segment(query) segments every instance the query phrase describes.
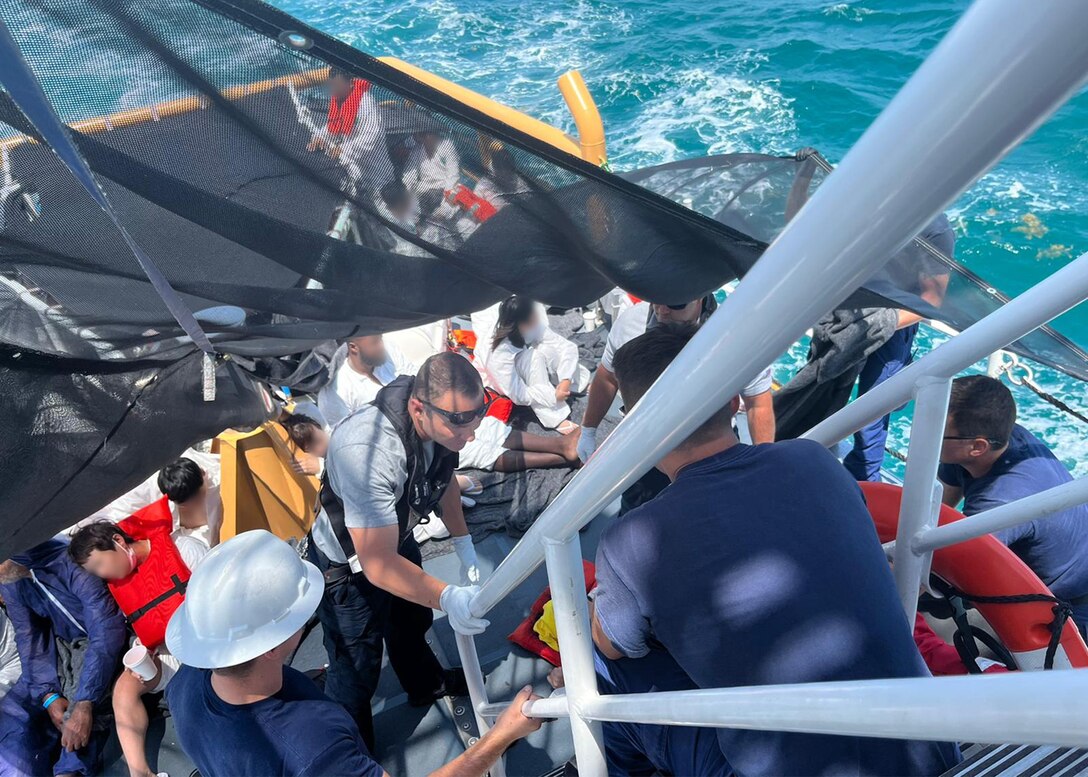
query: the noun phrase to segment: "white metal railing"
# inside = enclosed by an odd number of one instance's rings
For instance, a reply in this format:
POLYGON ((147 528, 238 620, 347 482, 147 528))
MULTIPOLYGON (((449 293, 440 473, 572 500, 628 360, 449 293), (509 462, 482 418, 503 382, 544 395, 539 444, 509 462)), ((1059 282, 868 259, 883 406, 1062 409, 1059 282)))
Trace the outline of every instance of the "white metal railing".
MULTIPOLYGON (((1088 675, 887 680, 706 690, 630 696, 599 696, 595 681, 578 530, 791 345, 804 330, 870 276, 938 212, 1057 108, 1088 76, 1088 3, 1068 2, 1027 10, 1019 0, 977 0, 718 310, 483 585, 471 607, 482 616, 519 585, 546 558, 565 670, 567 696, 528 703, 524 712, 541 718, 569 714, 580 774, 604 775, 605 765, 598 719, 913 738, 1088 745, 1088 675)), ((910 544, 935 516, 933 493, 936 457, 949 379, 958 370, 1017 339, 1085 297, 1045 281, 811 431, 808 436, 834 443, 919 392, 916 425, 908 461, 897 572, 901 590, 925 568, 924 554, 910 552, 910 544), (973 345, 999 339, 968 360, 973 345)), ((493 714, 471 638, 457 640, 479 719, 493 714)), ((1088 280, 1088 264, 1082 259, 1060 272, 1067 282, 1088 280)))
MULTIPOLYGON (((1066 483, 952 523, 909 536, 910 548, 916 554, 923 554, 1012 527, 1033 520, 1044 519, 1075 506, 1088 503, 1088 476, 1066 483)), ((895 549, 896 541, 884 545, 889 552, 895 549)))

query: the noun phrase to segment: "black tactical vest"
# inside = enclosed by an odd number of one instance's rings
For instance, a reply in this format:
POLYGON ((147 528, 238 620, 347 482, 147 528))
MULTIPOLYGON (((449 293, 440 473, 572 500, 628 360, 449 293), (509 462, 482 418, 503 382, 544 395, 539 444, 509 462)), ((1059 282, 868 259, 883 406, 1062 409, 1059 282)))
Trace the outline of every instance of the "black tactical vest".
MULTIPOLYGON (((434 454, 429 467, 424 467, 426 458, 423 447, 408 413, 408 404, 415 378, 411 376, 399 376, 379 391, 373 403, 391 423, 403 445, 406 453, 408 478, 396 507, 401 543, 407 538, 418 523, 426 522, 429 513, 438 511, 438 504, 448 485, 458 464, 458 454, 439 445, 434 444, 434 454)), ((335 535, 348 560, 356 555, 353 542, 345 524, 343 502, 329 485, 327 470, 321 481, 320 501, 328 516, 335 535)))

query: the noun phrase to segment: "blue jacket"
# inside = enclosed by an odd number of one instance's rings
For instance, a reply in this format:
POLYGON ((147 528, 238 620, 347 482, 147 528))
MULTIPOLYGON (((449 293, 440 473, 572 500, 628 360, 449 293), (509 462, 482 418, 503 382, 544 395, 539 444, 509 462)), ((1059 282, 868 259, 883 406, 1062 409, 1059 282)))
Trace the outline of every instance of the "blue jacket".
POLYGON ((57 655, 54 636, 69 642, 86 637, 88 642, 77 690, 70 702, 103 700, 108 692, 126 642, 127 623, 103 581, 80 568, 67 555, 67 543, 54 538, 14 559, 29 568, 36 579, 23 579, 11 584, 0 585, 0 593, 6 604, 8 615, 15 629, 17 645, 23 668, 23 679, 33 700, 38 701, 47 693, 61 690, 57 669, 57 655))

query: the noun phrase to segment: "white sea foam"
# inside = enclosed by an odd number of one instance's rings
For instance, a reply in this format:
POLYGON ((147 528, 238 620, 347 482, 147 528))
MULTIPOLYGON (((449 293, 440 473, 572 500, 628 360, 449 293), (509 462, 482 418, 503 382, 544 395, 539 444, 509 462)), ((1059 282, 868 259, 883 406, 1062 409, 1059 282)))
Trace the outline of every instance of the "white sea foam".
POLYGON ((849 20, 858 22, 862 21, 864 17, 874 13, 875 10, 859 6, 855 6, 850 3, 843 2, 834 4, 824 8, 822 12, 825 16, 834 17, 841 17, 849 20))
POLYGON ((757 72, 763 56, 747 52, 742 56, 723 61, 719 67, 667 67, 660 73, 626 73, 609 76, 605 83, 606 100, 618 99, 624 95, 636 95, 643 105, 635 118, 620 128, 619 136, 612 143, 615 162, 625 168, 670 161, 691 155, 692 144, 698 144, 706 155, 740 151, 787 152, 797 146, 797 134, 791 99, 780 93, 776 79, 759 79, 757 72))

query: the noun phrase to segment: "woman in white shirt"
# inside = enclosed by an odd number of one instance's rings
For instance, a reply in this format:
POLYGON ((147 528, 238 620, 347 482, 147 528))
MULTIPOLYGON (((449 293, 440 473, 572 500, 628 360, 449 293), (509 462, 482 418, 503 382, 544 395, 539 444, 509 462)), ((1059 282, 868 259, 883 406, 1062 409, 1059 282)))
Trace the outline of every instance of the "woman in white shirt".
POLYGON ((550 374, 548 361, 541 349, 547 335, 547 325, 533 301, 525 297, 512 296, 500 305, 490 350, 486 354, 482 365, 487 383, 508 397, 517 405, 530 407, 543 427, 556 429, 565 434, 577 430, 577 425, 567 420, 571 410, 566 402, 572 392, 584 391, 588 372, 577 363, 577 348, 570 343, 573 352, 558 362, 554 376, 550 374))

